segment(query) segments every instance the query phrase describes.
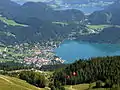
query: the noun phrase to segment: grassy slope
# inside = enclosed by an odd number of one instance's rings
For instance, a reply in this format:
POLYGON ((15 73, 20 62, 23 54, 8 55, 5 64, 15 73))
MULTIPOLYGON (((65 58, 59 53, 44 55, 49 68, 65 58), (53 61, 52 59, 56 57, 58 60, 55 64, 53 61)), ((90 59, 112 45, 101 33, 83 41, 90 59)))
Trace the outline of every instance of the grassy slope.
POLYGON ((8 25, 15 26, 28 26, 26 25, 20 24, 15 22, 15 21, 7 19, 7 18, 0 16, 0 20, 6 24, 8 25))
POLYGON ((41 89, 31 85, 22 80, 15 78, 7 76, 0 75, 0 90, 47 90, 45 89, 41 89))

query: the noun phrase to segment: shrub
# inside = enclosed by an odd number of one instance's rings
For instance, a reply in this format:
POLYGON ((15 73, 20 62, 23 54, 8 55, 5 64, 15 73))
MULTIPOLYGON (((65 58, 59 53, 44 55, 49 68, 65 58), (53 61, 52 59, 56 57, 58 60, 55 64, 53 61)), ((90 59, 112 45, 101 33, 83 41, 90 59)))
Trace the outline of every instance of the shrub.
POLYGON ((62 86, 61 85, 60 90, 64 90, 66 89, 62 86))
POLYGON ((56 90, 55 86, 51 86, 51 90, 56 90))
POLYGON ((102 80, 101 82, 100 80, 96 82, 96 88, 101 88, 102 86, 102 80))
POLYGON ((108 80, 105 81, 105 83, 104 87, 107 88, 112 88, 113 84, 112 84, 111 80, 106 79, 108 80))

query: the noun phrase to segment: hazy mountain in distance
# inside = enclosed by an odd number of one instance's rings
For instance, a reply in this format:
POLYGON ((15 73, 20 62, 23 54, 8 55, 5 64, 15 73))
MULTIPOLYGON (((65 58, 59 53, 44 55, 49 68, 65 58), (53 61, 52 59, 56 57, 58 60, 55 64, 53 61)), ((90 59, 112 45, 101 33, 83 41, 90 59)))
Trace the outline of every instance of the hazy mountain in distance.
POLYGON ((47 4, 56 10, 60 10, 71 9, 77 9, 81 10, 86 13, 90 13, 97 10, 101 10, 105 8, 103 7, 106 7, 111 4, 115 1, 117 0, 11 0, 16 2, 22 4, 29 1, 38 2, 43 2, 47 4))
POLYGON ((40 2, 27 2, 22 5, 20 5, 16 3, 9 0, 3 0, 5 1, 1 1, 0 4, 0 14, 1 14, 6 17, 14 20, 20 23, 26 23, 24 24, 29 23, 26 21, 30 19, 28 18, 36 18, 41 20, 52 21, 69 21, 78 20, 80 21, 85 18, 84 17, 83 11, 82 13, 80 10, 73 10, 75 9, 69 10, 57 11, 53 10, 50 6, 44 3, 40 2))

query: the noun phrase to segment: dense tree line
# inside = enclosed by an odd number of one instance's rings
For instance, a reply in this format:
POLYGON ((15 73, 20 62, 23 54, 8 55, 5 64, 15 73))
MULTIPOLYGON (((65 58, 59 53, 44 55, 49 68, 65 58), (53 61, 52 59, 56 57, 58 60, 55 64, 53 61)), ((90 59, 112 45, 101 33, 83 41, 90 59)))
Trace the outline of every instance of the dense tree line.
POLYGON ((44 74, 38 73, 40 72, 28 71, 24 71, 19 74, 20 79, 24 80, 31 84, 41 88, 44 88, 46 83, 46 80, 44 74))
POLYGON ((43 71, 53 71, 59 69, 60 69, 67 66, 67 64, 58 64, 54 65, 44 65, 40 67, 40 70, 43 71))
POLYGON ((0 63, 0 70, 9 71, 15 70, 26 69, 31 69, 33 67, 31 66, 19 63, 16 63, 12 61, 8 61, 10 62, 6 62, 0 63))
POLYGON ((86 60, 81 60, 77 61, 74 63, 68 66, 64 69, 63 69, 60 71, 56 71, 54 74, 54 84, 59 81, 61 83, 64 85, 66 84, 68 85, 75 84, 90 83, 95 82, 99 80, 103 82, 104 82, 106 87, 112 87, 114 85, 119 85, 120 83, 120 56, 112 56, 108 57, 108 56, 106 57, 101 57, 93 58, 86 60))

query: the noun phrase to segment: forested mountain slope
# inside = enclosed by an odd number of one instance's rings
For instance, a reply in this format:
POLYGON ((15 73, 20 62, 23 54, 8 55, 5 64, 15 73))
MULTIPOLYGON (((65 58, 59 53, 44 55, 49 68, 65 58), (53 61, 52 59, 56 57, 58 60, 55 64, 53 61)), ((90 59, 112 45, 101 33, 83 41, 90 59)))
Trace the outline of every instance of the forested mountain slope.
POLYGON ((112 24, 117 25, 115 24, 120 25, 120 17, 119 19, 120 13, 120 1, 118 0, 118 1, 104 9, 105 10, 97 11, 93 12, 89 17, 89 20, 91 24, 112 24))

